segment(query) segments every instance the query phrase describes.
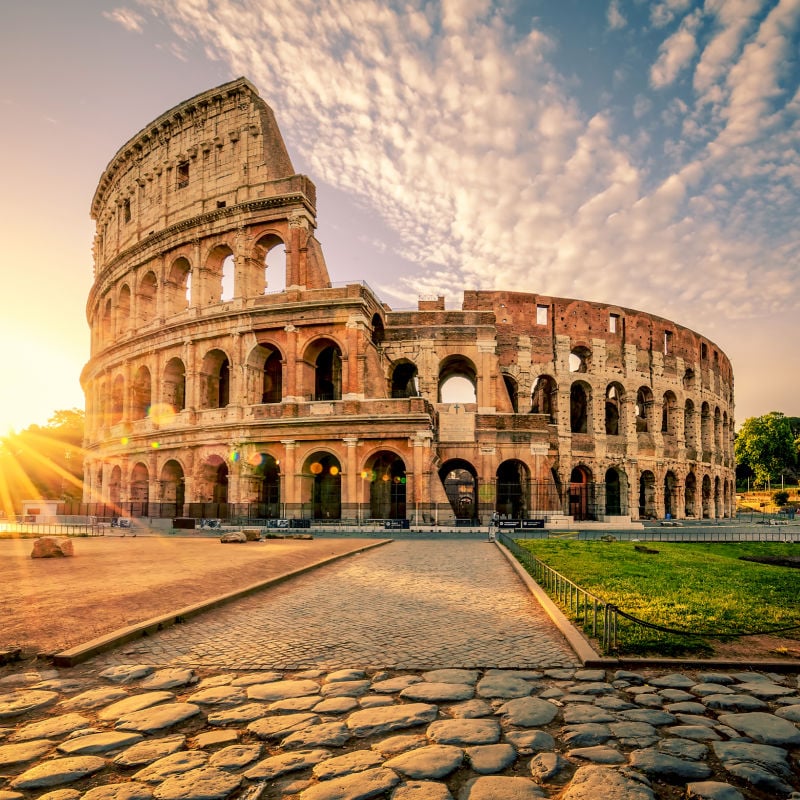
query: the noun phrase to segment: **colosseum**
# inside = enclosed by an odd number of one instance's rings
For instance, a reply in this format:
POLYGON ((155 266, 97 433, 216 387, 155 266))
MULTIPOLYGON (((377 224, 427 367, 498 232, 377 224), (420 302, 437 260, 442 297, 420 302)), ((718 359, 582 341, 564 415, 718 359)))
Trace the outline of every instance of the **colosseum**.
POLYGON ((483 524, 494 515, 534 527, 588 521, 621 525, 645 518, 714 518, 730 516, 734 508, 733 377, 729 360, 714 342, 665 318, 614 305, 511 291, 465 291, 460 309, 447 308, 443 298, 421 298, 413 310, 392 310, 364 283, 332 284, 316 232, 316 191, 311 179, 295 172, 272 111, 243 77, 198 95, 161 115, 122 146, 104 170, 92 202, 95 271, 87 306, 92 352, 82 375, 87 411, 84 504, 111 514, 157 517, 204 517, 270 520, 280 525, 391 520, 403 525, 483 524))

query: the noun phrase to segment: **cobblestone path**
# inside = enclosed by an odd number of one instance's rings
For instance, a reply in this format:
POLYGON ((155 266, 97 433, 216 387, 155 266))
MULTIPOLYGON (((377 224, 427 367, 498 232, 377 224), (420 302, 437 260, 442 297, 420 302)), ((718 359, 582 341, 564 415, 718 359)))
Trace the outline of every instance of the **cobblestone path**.
POLYGON ((123 647, 99 659, 98 663, 125 663, 133 657, 152 663, 247 669, 278 669, 289 670, 361 665, 397 669, 425 669, 452 667, 544 668, 577 664, 573 652, 494 546, 482 541, 398 541, 348 558, 165 631, 123 647))

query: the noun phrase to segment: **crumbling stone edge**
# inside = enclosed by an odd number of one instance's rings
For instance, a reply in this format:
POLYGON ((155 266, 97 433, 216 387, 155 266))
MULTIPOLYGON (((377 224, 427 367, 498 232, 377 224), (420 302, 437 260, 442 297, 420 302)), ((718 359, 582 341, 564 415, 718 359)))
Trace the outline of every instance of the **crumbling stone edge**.
POLYGON ((520 579, 541 606, 564 637, 584 667, 605 669, 632 668, 640 669, 644 668, 707 669, 728 669, 794 673, 800 671, 800 662, 792 661, 748 660, 744 661, 732 659, 670 658, 603 657, 595 651, 585 637, 567 618, 561 610, 535 581, 508 549, 499 542, 494 541, 498 548, 508 561, 520 579))
POLYGON ((217 596, 163 615, 119 629, 84 643, 79 644, 53 655, 52 662, 55 667, 73 667, 99 654, 131 641, 157 632, 183 622, 206 611, 214 609, 234 600, 242 598, 339 560, 392 542, 392 539, 383 539, 366 545, 361 544, 351 550, 322 559, 295 570, 289 571, 229 593, 217 596))

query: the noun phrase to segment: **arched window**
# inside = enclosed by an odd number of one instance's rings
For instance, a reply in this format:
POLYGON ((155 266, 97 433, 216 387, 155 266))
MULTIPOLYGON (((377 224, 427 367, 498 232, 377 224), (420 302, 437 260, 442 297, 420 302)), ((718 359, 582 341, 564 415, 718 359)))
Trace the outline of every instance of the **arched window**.
POLYGON ((113 384, 110 414, 110 421, 112 425, 120 422, 123 418, 124 404, 125 382, 122 375, 117 375, 114 380, 113 384))
POLYGON ((117 310, 118 319, 117 330, 121 333, 126 333, 129 331, 131 322, 131 291, 129 285, 125 284, 120 288, 117 310))
POLYGON ((164 372, 164 396, 163 400, 170 408, 173 412, 179 412, 185 409, 186 405, 186 383, 185 368, 182 360, 177 357, 173 357, 167 362, 164 372))
POLYGON ((677 418, 678 409, 677 402, 677 398, 673 392, 668 391, 663 395, 662 408, 662 420, 661 429, 662 433, 672 436, 676 436, 677 418))
POLYGON ((231 300, 235 295, 235 260, 233 255, 229 254, 222 260, 222 265, 221 289, 220 298, 221 302, 226 302, 231 300))
POLYGON ((622 405, 623 389, 618 383, 612 383, 607 386, 605 400, 605 434, 615 436, 622 434, 622 405))
POLYGON ((189 307, 191 300, 191 265, 185 257, 179 257, 171 266, 167 283, 168 294, 167 299, 168 314, 176 314, 184 311, 189 307))
POLYGON ((372 343, 376 346, 380 346, 383 342, 385 338, 385 327, 382 319, 379 314, 374 314, 372 318, 372 330, 371 335, 372 343))
POLYGON ((137 295, 137 315, 139 324, 146 324, 155 319, 156 315, 157 280, 153 271, 148 271, 143 277, 139 284, 137 295))
POLYGON ((556 422, 557 394, 557 385, 553 378, 547 375, 542 375, 537 378, 532 394, 531 401, 531 409, 530 413, 537 414, 545 414, 548 418, 548 422, 552 424, 556 422))
POLYGON ((653 399, 652 391, 647 387, 642 387, 637 391, 636 412, 636 429, 638 433, 648 433, 652 430, 651 422, 653 399))
POLYGON ((690 518, 697 516, 697 509, 696 505, 697 499, 697 483, 695 473, 689 472, 686 477, 684 483, 684 502, 685 516, 690 518))
POLYGON ((606 471, 605 478, 605 495, 606 499, 605 508, 605 512, 606 516, 621 516, 627 513, 627 477, 625 473, 616 468, 610 468, 606 471))
POLYGON ((678 516, 678 497, 677 480, 675 475, 672 471, 668 471, 665 476, 664 481, 664 509, 665 517, 672 518, 678 516))
POLYGON ((255 262, 261 264, 260 275, 255 278, 251 292, 254 296, 285 291, 286 287, 287 263, 287 257, 285 245, 281 238, 275 234, 270 233, 260 238, 256 244, 256 257, 255 262))
POLYGON ((403 460, 394 453, 386 451, 380 451, 371 458, 361 476, 363 480, 369 481, 370 487, 370 514, 373 519, 404 519, 406 515, 406 468, 403 460))
POLYGON ((152 401, 151 388, 151 378, 149 368, 142 366, 136 372, 133 380, 131 410, 131 419, 135 420, 146 418, 152 401))
POLYGON ((206 261, 202 287, 193 284, 193 291, 202 288, 202 302, 206 305, 216 304, 232 297, 235 289, 234 282, 234 264, 232 250, 225 245, 218 245, 211 250, 206 261))
POLYGON ((230 403, 230 363, 225 353, 215 348, 204 356, 202 369, 204 384, 201 400, 203 408, 224 408, 230 403))
POLYGON ((132 503, 142 504, 138 510, 145 512, 139 516, 146 515, 149 499, 149 472, 145 464, 138 462, 133 466, 131 473, 129 496, 132 503))
POLYGON ((572 469, 570 477, 569 496, 569 513, 576 522, 590 519, 593 502, 593 491, 592 472, 586 467, 581 465, 572 469))
POLYGON ((519 413, 518 392, 518 388, 516 380, 511 376, 503 372, 503 380, 508 394, 513 413, 519 413))
POLYGON ((314 399, 318 401, 332 401, 341 399, 342 373, 342 361, 341 352, 337 345, 331 345, 324 348, 317 357, 315 363, 315 386, 314 399))
POLYGON ((569 371, 575 373, 586 373, 590 370, 591 364, 591 350, 585 346, 576 346, 571 352, 569 358, 569 371))
POLYGON ((310 502, 312 513, 314 519, 341 519, 341 466, 337 458, 329 453, 319 452, 309 457, 304 466, 303 473, 310 481, 310 502))
POLYGON ((696 430, 696 415, 694 403, 687 398, 684 409, 684 429, 685 445, 687 450, 694 451, 694 455, 688 455, 692 459, 696 458, 697 441, 696 430))
POLYGON ((478 482, 477 472, 470 462, 458 459, 445 462, 439 471, 439 476, 456 519, 475 519, 477 514, 478 482))
POLYGON ((180 463, 176 460, 170 458, 164 465, 162 469, 160 478, 161 486, 161 503, 174 504, 173 513, 168 514, 168 516, 181 516, 183 511, 183 506, 185 502, 185 478, 183 469, 180 463))
POLYGON ((419 396, 419 385, 416 365, 408 361, 401 361, 396 364, 392 372, 391 383, 391 398, 403 398, 419 396))
POLYGON ((576 382, 572 384, 570 391, 570 424, 572 433, 586 433, 590 432, 589 421, 589 415, 591 396, 591 390, 589 386, 581 382, 576 382))
POLYGON ((496 473, 496 502, 495 509, 498 514, 515 519, 520 519, 528 516, 530 501, 530 483, 528 466, 519 460, 513 459, 502 462, 499 466, 496 473))
POLYGON ((713 436, 713 419, 711 413, 709 404, 705 401, 701 407, 701 438, 702 460, 706 461, 710 460, 710 454, 712 446, 713 436))
POLYGON ((642 519, 655 519, 657 515, 656 507, 655 476, 651 470, 644 470, 640 476, 639 499, 639 517, 642 519))
POLYGON ((477 371, 472 361, 467 357, 460 355, 452 355, 442 361, 439 370, 439 403, 475 403, 477 399, 477 371))
POLYGON ((281 496, 280 492, 281 486, 280 466, 277 460, 272 456, 266 453, 257 453, 250 461, 253 471, 253 477, 258 486, 258 498, 259 508, 256 516, 263 518, 277 518, 281 516, 280 509, 281 496))

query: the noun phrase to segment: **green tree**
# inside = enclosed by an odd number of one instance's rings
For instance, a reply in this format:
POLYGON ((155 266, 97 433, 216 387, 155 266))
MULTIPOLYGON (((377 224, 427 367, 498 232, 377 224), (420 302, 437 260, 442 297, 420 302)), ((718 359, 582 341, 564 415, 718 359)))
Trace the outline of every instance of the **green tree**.
POLYGON ((781 474, 788 471, 794 472, 797 462, 797 450, 790 420, 782 412, 771 412, 765 415, 746 419, 737 435, 734 448, 736 457, 738 463, 749 468, 754 473, 756 484, 764 485, 774 479, 779 479, 781 474))

